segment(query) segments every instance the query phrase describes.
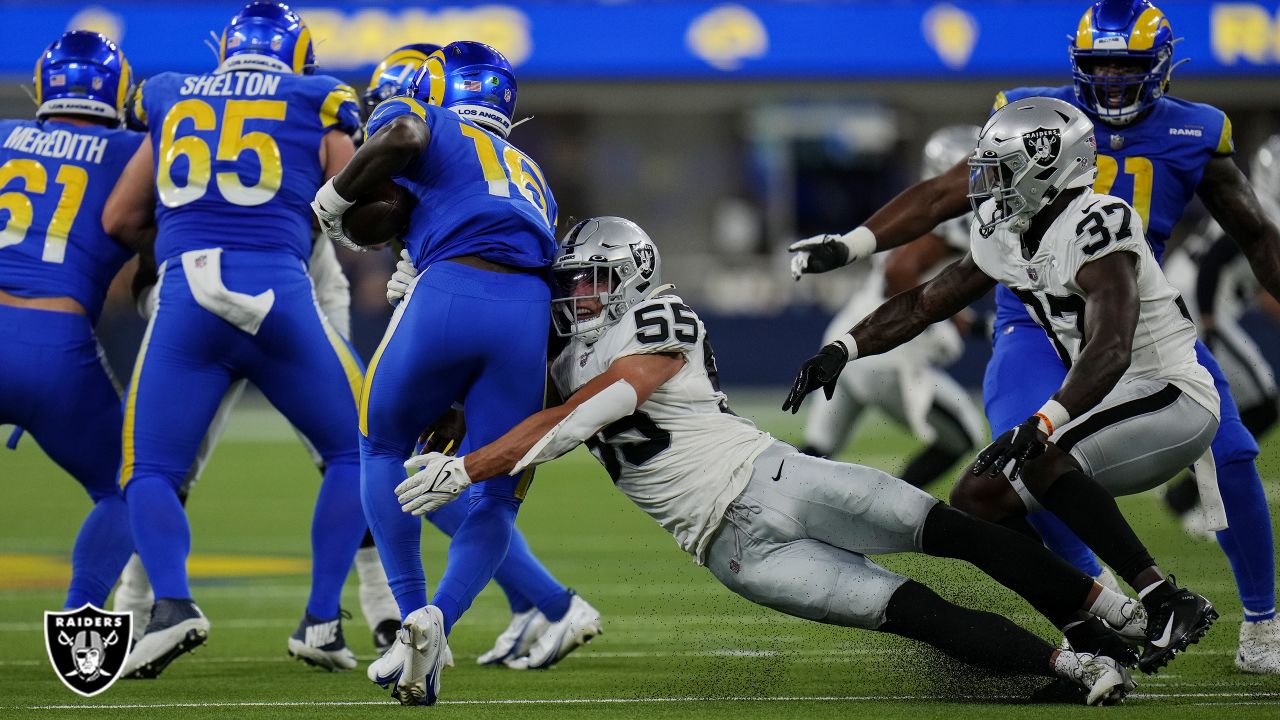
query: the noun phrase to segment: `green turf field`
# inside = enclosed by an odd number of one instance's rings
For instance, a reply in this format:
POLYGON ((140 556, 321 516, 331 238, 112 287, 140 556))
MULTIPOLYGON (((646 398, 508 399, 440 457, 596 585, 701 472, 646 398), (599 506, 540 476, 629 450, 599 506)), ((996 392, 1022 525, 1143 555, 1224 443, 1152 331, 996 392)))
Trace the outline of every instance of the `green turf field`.
MULTIPOLYGON (((757 607, 729 593, 678 549, 670 537, 614 489, 601 468, 581 450, 541 470, 519 521, 535 550, 555 574, 590 600, 604 615, 605 634, 549 672, 516 672, 473 665, 510 617, 500 591, 490 586, 450 638, 458 665, 443 675, 442 701, 436 708, 401 709, 363 676, 372 645, 359 611, 352 577, 343 605, 357 613, 345 632, 363 662, 358 672, 331 675, 288 659, 284 643, 300 617, 307 593, 307 536, 318 476, 289 429, 269 412, 253 406, 239 413, 189 504, 193 533, 193 592, 213 623, 209 644, 176 662, 156 681, 123 681, 88 701, 68 691, 55 677, 43 650, 42 611, 61 607, 71 541, 89 503, 77 485, 47 461, 28 437, 16 453, 0 449, 0 716, 32 718, 149 718, 386 717, 387 712, 426 713, 441 717, 570 718, 582 716, 731 718, 772 717, 1071 717, 1100 713, 1137 718, 1201 717, 1280 718, 1280 679, 1235 674, 1231 660, 1241 611, 1224 558, 1215 545, 1189 539, 1162 512, 1154 496, 1125 499, 1123 507, 1160 560, 1216 603, 1224 617, 1206 639, 1156 677, 1139 677, 1139 689, 1121 709, 1011 705, 1039 684, 1038 679, 986 677, 908 642, 867 632, 806 623, 757 607)), ((1016 597, 960 564, 923 558, 888 558, 886 565, 909 572, 957 602, 1002 611, 1051 639, 1051 628, 1016 597)), ((868 422, 847 458, 896 471, 912 448, 903 435, 879 422, 868 422)), ((798 421, 775 411, 784 392, 735 401, 734 407, 785 439, 797 439, 798 421)), ((423 537, 429 581, 439 578, 445 542, 429 527, 423 537)), ((1263 470, 1273 501, 1280 493, 1280 448, 1273 442, 1264 452, 1263 470)))

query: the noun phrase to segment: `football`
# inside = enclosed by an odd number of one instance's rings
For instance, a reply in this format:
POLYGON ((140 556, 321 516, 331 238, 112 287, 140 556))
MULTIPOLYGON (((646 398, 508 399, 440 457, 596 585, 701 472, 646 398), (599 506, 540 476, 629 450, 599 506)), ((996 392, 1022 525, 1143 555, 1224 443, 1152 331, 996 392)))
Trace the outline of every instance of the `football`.
POLYGON ((359 246, 368 247, 399 238, 407 227, 416 200, 410 192, 392 180, 386 180, 373 191, 357 200, 344 214, 343 221, 347 236, 359 246))

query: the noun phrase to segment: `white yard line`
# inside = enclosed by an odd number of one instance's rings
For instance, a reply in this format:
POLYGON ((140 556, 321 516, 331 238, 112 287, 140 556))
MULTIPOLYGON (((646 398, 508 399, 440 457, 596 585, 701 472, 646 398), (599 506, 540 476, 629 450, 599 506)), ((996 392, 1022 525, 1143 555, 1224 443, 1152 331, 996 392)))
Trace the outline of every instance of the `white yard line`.
MULTIPOLYGON (((924 695, 849 695, 845 696, 759 696, 698 697, 600 698, 509 699, 460 700, 441 700, 439 705, 579 705, 732 702, 800 702, 845 703, 924 701, 946 702, 984 700, 1006 700, 1011 698, 999 697, 924 695)), ((59 705, 42 705, 6 708, 18 710, 102 710, 180 708, 326 707, 394 705, 388 700, 366 701, 269 701, 111 704, 59 705)), ((1225 699, 1230 704, 1276 704, 1272 702, 1259 702, 1260 697, 1280 700, 1280 692, 1205 692, 1201 693, 1134 693, 1130 698, 1157 700, 1201 698, 1225 699), (1229 702, 1234 698, 1250 698, 1242 702, 1229 702)))

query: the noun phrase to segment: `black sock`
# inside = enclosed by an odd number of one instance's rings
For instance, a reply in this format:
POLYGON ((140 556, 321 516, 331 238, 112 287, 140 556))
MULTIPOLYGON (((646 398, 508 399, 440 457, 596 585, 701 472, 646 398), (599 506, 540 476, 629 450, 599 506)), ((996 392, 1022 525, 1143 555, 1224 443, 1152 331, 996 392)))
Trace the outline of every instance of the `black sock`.
POLYGON ((927 516, 922 533, 922 549, 928 555, 965 560, 1022 597, 1058 627, 1063 627, 1083 605, 1093 586, 1093 580, 1046 549, 1043 545, 1004 528, 973 517, 939 502, 927 516))
POLYGON ((1188 471, 1169 485, 1164 497, 1166 503, 1177 515, 1183 515, 1195 508, 1199 502, 1199 494, 1194 475, 1188 471))
POLYGON ((1054 677, 1050 660, 1055 649, 1043 640, 1004 617, 993 613, 974 610, 951 604, 920 583, 909 580, 894 593, 886 610, 886 619, 878 630, 924 642, 959 660, 975 666, 1001 671, 1054 677))
POLYGON ((367 530, 360 544, 359 548, 373 547, 375 544, 371 531, 367 530))
POLYGON ((1019 516, 1010 516, 1000 521, 996 524, 1013 531, 1030 539, 1039 544, 1043 545, 1043 539, 1035 528, 1031 524, 1025 515, 1019 516))
POLYGON ((957 453, 952 450, 942 448, 937 442, 926 448, 910 461, 906 468, 902 471, 901 479, 914 486, 923 488, 936 480, 957 462, 964 453, 957 453))
POLYGON ((1036 495, 1041 504, 1056 515, 1108 565, 1130 585, 1134 586, 1137 574, 1155 564, 1154 560, 1121 513, 1113 497, 1101 486, 1078 469, 1065 472, 1047 491, 1036 495))

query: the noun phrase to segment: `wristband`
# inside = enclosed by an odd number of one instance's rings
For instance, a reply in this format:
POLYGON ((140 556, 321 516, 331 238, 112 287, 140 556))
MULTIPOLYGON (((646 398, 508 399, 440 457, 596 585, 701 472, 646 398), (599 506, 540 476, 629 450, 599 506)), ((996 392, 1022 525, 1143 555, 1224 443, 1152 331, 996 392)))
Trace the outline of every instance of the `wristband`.
POLYGON ((315 200, 324 211, 340 216, 346 212, 355 203, 344 198, 334 187, 335 178, 331 178, 316 193, 315 200))
POLYGON ((873 232, 865 226, 860 226, 839 237, 838 240, 845 245, 849 252, 848 263, 852 263, 871 256, 877 251, 877 240, 873 232))
POLYGON ((847 352, 847 362, 851 362, 858 358, 858 346, 851 332, 847 332, 834 340, 833 339, 832 344, 838 344, 847 352))
POLYGON ((1033 415, 1040 420, 1040 427, 1047 435, 1052 436, 1057 429, 1062 427, 1070 421, 1071 417, 1065 407, 1055 400, 1050 399, 1033 415))

